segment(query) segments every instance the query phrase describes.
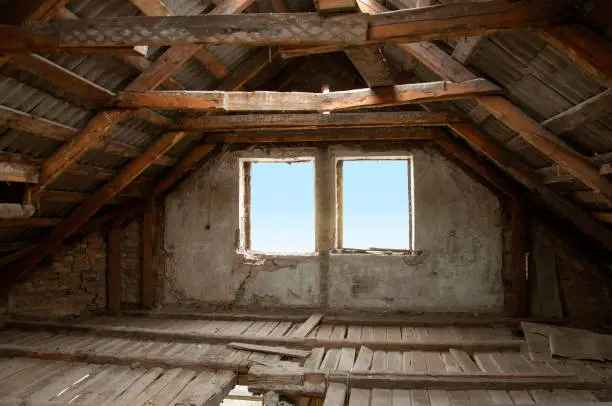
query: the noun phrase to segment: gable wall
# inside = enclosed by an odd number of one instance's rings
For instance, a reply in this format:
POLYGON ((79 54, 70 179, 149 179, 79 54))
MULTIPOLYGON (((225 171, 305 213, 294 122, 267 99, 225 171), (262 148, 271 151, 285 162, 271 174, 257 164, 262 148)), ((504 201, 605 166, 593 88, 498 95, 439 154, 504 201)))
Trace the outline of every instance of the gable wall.
MULTIPOLYGON (((414 164, 416 247, 422 255, 394 256, 330 252, 327 248, 311 256, 269 256, 254 259, 237 252, 239 229, 239 180, 238 161, 240 157, 272 157, 303 156, 305 151, 317 156, 317 165, 332 162, 334 155, 348 153, 381 155, 380 151, 364 151, 359 148, 331 147, 329 161, 325 161, 325 153, 320 150, 288 149, 260 149, 226 152, 214 159, 182 183, 165 201, 166 206, 164 245, 165 269, 161 274, 162 291, 161 304, 168 306, 185 305, 228 308, 322 308, 334 311, 374 310, 388 312, 423 311, 461 311, 497 313, 502 311, 504 296, 501 280, 502 258, 502 231, 500 203, 493 194, 432 148, 386 149, 384 153, 399 155, 413 154, 414 164)), ((334 202, 323 202, 326 196, 334 197, 334 164, 317 169, 318 238, 323 241, 335 232, 334 209, 334 202)))

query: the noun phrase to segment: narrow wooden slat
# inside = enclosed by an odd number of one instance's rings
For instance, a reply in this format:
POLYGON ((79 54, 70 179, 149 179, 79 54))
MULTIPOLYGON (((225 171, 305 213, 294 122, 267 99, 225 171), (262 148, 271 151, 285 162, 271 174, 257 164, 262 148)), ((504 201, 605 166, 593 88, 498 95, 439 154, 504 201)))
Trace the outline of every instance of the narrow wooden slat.
POLYGON ((569 132, 581 125, 594 120, 608 113, 612 112, 611 104, 612 106, 612 89, 607 89, 601 93, 563 112, 548 119, 541 123, 546 128, 557 134, 569 132))
POLYGON ((363 346, 359 348, 359 352, 356 360, 354 365, 352 369, 353 372, 364 372, 369 370, 372 362, 374 352, 370 349, 363 346))
POLYGON ((301 338, 305 337, 319 324, 323 317, 323 314, 313 314, 295 331, 291 335, 292 337, 301 338))
POLYGON ((347 392, 347 388, 346 385, 339 383, 333 383, 328 386, 323 405, 324 406, 342 406, 344 405, 347 392))
POLYGON ((456 60, 463 64, 469 63, 470 59, 480 48, 486 39, 486 37, 480 36, 471 36, 467 37, 463 37, 458 40, 456 45, 452 53, 452 57, 456 60))
POLYGON ((206 406, 216 406, 229 392, 235 383, 235 376, 233 372, 229 371, 220 371, 215 373, 207 372, 201 372, 190 382, 176 398, 172 399, 173 404, 199 405, 206 406))
POLYGON ((62 141, 68 141, 78 133, 78 129, 68 126, 62 124, 13 109, 7 106, 2 105, 0 108, 0 124, 9 127, 35 134, 43 134, 47 137, 62 141))
POLYGON ((351 388, 350 393, 349 401, 348 406, 369 406, 371 405, 370 401, 371 397, 371 390, 351 388))
POLYGON ((381 48, 375 46, 373 47, 363 47, 346 49, 348 50, 344 51, 367 84, 371 88, 388 86, 392 86, 394 82, 382 52, 381 48))
POLYGON ((461 367, 463 371, 468 372, 481 372, 480 368, 477 366, 467 353, 451 348, 450 353, 454 356, 458 363, 461 367))
POLYGON ((356 351, 355 348, 342 348, 340 351, 340 358, 337 369, 340 371, 350 371, 353 367, 355 360, 355 355, 356 351))

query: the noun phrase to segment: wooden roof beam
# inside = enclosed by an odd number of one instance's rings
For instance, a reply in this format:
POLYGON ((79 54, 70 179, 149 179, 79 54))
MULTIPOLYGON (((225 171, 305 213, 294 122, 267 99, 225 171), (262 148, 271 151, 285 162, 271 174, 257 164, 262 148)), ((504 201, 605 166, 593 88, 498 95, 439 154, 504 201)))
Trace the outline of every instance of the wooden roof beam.
POLYGON ((541 37, 551 45, 559 50, 581 67, 588 71, 601 81, 605 86, 612 87, 612 43, 594 32, 584 25, 578 24, 550 26, 539 31, 541 37))
POLYGON ((17 54, 11 56, 11 62, 15 64, 21 69, 30 73, 86 101, 91 101, 96 105, 101 105, 109 101, 115 94, 101 86, 96 84, 49 60, 35 54, 17 54))
POLYGON ((454 49, 451 56, 458 61, 463 64, 469 63, 470 59, 480 48, 485 41, 487 37, 479 36, 471 36, 467 37, 463 37, 458 40, 457 44, 454 49))
POLYGON ((116 104, 120 107, 138 108, 143 107, 169 109, 236 112, 261 111, 279 112, 290 111, 334 111, 375 107, 393 106, 431 101, 438 101, 472 97, 499 92, 499 87, 483 79, 476 79, 459 83, 437 82, 399 85, 373 90, 368 88, 325 93, 287 92, 230 92, 208 91, 173 92, 120 92, 116 104))
POLYGON ((439 113, 415 111, 404 111, 400 112, 362 112, 358 113, 310 114, 254 114, 198 117, 188 117, 178 121, 173 128, 194 131, 216 132, 221 131, 235 132, 248 131, 275 131, 298 130, 318 128, 382 127, 415 126, 444 126, 448 123, 458 121, 458 118, 448 113, 439 113))
POLYGON ((14 266, 6 270, 2 278, 2 291, 7 292, 17 280, 25 276, 45 257, 67 238, 77 231, 101 208, 108 203, 141 174, 157 158, 161 156, 185 136, 185 132, 171 132, 161 137, 149 147, 141 157, 129 163, 116 177, 101 188, 76 209, 39 242, 35 248, 29 252, 28 256, 14 266))
POLYGON ((214 15, 155 17, 118 17, 111 19, 69 20, 53 23, 40 23, 27 30, 10 29, 2 26, 0 31, 8 40, 0 44, 0 51, 9 53, 24 52, 45 52, 61 48, 68 52, 75 47, 113 47, 131 45, 143 45, 234 44, 239 43, 253 45, 343 45, 394 42, 414 42, 460 36, 483 35, 506 31, 535 28, 556 22, 559 17, 548 3, 536 6, 528 1, 497 0, 493 1, 443 5, 390 12, 383 15, 366 16, 358 14, 324 17, 306 13, 284 14, 256 14, 224 16, 214 15), (133 35, 133 27, 139 27, 139 35, 133 35))
POLYGON ((347 12, 351 12, 357 10, 357 6, 355 0, 315 0, 314 2, 316 10, 320 13, 324 14, 324 13, 347 12))
MULTIPOLYGON (((211 73, 218 79, 222 79, 230 73, 225 66, 218 60, 215 55, 204 47, 203 47, 192 56, 197 60, 211 73)), ((135 6, 141 10, 144 15, 149 16, 169 16, 173 15, 163 1, 159 0, 130 0, 135 6)))
MULTIPOLYGON (((126 65, 131 67, 139 72, 143 72, 150 68, 151 62, 141 55, 127 55, 120 53, 116 55, 111 55, 116 59, 126 65)), ((64 7, 63 7, 58 10, 57 17, 59 19, 68 19, 75 20, 80 18, 64 7)), ((165 89, 178 90, 183 89, 183 86, 170 77, 168 77, 162 84, 165 89)), ((139 51, 142 47, 138 47, 139 51)))
POLYGON ((0 181, 11 182, 33 183, 37 183, 40 166, 36 162, 21 155, 5 153, 0 152, 0 181))
POLYGON ((4 219, 0 219, 0 229, 11 228, 41 228, 54 227, 62 222, 62 218, 29 217, 31 218, 22 218, 4 219))
MULTIPOLYGON (((39 184, 32 189, 33 196, 46 187, 66 169, 73 164, 91 148, 97 147, 105 140, 113 126, 130 113, 127 109, 114 109, 100 112, 92 118, 86 127, 68 143, 59 148, 55 153, 44 162, 39 177, 39 184)), ((153 63, 126 88, 131 91, 145 91, 154 89, 163 82, 203 46, 197 45, 176 46, 169 49, 153 63)), ((224 0, 210 14, 223 14, 243 11, 253 0, 224 0)), ((54 24, 80 24, 83 20, 63 20, 54 24)))
MULTIPOLYGON (((602 194, 608 203, 612 206, 612 183, 600 175, 598 169, 593 167, 584 156, 572 149, 517 107, 503 97, 495 96, 479 96, 475 99, 490 113, 520 135, 531 145, 554 161, 586 185, 602 194)), ((443 79, 455 81, 463 81, 472 79, 476 76, 430 41, 412 44, 399 44, 399 48, 415 57, 422 63, 443 79)), ((387 10, 382 5, 372 0, 357 0, 363 12, 379 13, 387 10)))
POLYGON ((371 88, 388 86, 392 86, 394 82, 385 58, 382 52, 382 49, 376 46, 366 47, 351 48, 344 51, 367 84, 371 88))

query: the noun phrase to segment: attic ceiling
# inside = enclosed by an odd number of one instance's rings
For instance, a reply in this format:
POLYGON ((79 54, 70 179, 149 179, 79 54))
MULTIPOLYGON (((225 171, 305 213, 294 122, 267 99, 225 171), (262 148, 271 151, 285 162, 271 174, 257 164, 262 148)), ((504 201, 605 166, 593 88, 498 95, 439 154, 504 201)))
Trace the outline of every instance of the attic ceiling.
MULTIPOLYGON (((6 267, 11 282, 55 250, 65 239, 93 230, 108 221, 130 220, 153 198, 162 195, 220 144, 240 141, 244 130, 258 130, 253 103, 242 110, 227 107, 238 91, 313 92, 319 96, 312 106, 282 104, 264 116, 275 123, 283 122, 288 133, 300 121, 327 129, 303 131, 300 141, 334 140, 341 131, 346 139, 423 139, 435 142, 504 192, 521 184, 559 215, 607 250, 612 250, 612 185, 607 175, 612 172, 612 103, 609 23, 599 18, 605 1, 561 2, 564 14, 552 21, 521 23, 502 31, 490 26, 500 14, 491 14, 491 24, 469 22, 467 33, 488 35, 464 37, 454 32, 428 34, 434 41, 422 42, 416 34, 429 16, 468 13, 473 9, 456 1, 388 0, 385 5, 372 0, 357 0, 357 5, 365 17, 391 10, 407 10, 406 17, 414 27, 406 43, 394 39, 348 47, 342 44, 302 46, 250 44, 248 38, 239 44, 178 44, 149 45, 145 52, 138 45, 88 48, 92 55, 62 48, 57 53, 10 51, 0 61, 0 180, 26 182, 35 213, 31 218, 0 218, 0 265, 6 267), (226 116, 209 115, 190 102, 181 101, 159 91, 224 91, 226 116), (352 106, 348 90, 375 87, 373 102, 359 105, 360 110, 320 117, 321 106, 352 106), (360 128, 344 129, 356 118, 394 130, 360 128), (408 100, 398 103, 393 99, 403 91, 408 100), (311 112, 311 116, 284 116, 280 114, 311 112), (323 85, 329 85, 329 96, 320 93, 323 85), (514 183, 494 172, 500 168, 514 183), (419 117, 398 112, 419 111, 419 117)), ((312 0, 227 0, 218 3, 196 0, 37 0, 8 3, 0 13, 3 24, 22 25, 19 34, 28 33, 32 23, 113 17, 224 14, 300 13, 316 11, 312 0)), ((267 127, 250 134, 252 142, 287 141, 287 137, 267 127)), ((207 97, 209 108, 213 93, 193 93, 198 104, 207 97)), ((502 14, 509 1, 493 1, 482 6, 496 5, 502 14)), ((512 2, 512 10, 534 6, 528 2, 512 2)), ((33 44, 25 41, 25 51, 33 44)))

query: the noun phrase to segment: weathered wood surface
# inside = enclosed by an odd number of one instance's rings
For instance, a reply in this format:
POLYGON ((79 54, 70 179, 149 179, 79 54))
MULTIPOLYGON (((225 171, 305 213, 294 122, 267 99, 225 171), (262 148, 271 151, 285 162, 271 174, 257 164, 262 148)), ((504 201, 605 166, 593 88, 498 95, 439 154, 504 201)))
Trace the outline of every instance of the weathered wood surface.
POLYGON ((157 158, 161 156, 185 136, 185 132, 172 132, 161 137, 149 147, 141 157, 128 164, 113 180, 106 184, 67 217, 50 233, 46 235, 24 260, 7 270, 2 289, 6 291, 18 280, 30 272, 32 268, 54 249, 64 240, 75 232, 82 226, 101 208, 111 200, 140 175, 157 158))
POLYGON ((0 180, 14 182, 37 183, 39 174, 40 166, 36 160, 28 159, 21 155, 6 153, 0 153, 0 180))
POLYGON ((78 129, 60 124, 56 122, 39 117, 13 109, 7 106, 0 106, 0 124, 8 127, 35 134, 43 134, 47 137, 62 141, 68 141, 78 133, 78 129))
POLYGON ((282 336, 278 337, 215 333, 166 330, 158 328, 149 328, 126 326, 116 326, 100 324, 89 324, 85 323, 75 324, 40 322, 7 321, 6 325, 10 327, 28 329, 26 328, 42 329, 53 331, 72 331, 96 333, 101 336, 132 337, 144 339, 167 340, 174 340, 188 342, 198 342, 207 341, 220 343, 239 342, 263 345, 272 345, 291 346, 308 349, 319 347, 338 348, 357 348, 364 346, 374 349, 390 351, 400 351, 415 350, 430 351, 445 350, 453 348, 469 352, 477 350, 505 350, 514 351, 518 350, 524 341, 519 339, 499 338, 490 339, 484 338, 466 340, 458 337, 444 337, 440 339, 423 340, 413 339, 397 339, 393 340, 368 338, 362 335, 359 339, 335 339, 330 336, 309 336, 305 338, 282 336))
POLYGON ((436 113, 428 112, 409 111, 405 112, 372 112, 350 113, 318 114, 251 114, 220 116, 192 117, 182 118, 172 128, 179 129, 210 132, 223 131, 231 131, 231 132, 264 130, 269 131, 296 130, 315 128, 336 128, 392 126, 443 126, 450 122, 458 121, 457 117, 449 113, 436 113))
POLYGON ((542 122, 542 125, 557 134, 569 132, 583 124, 590 122, 609 113, 612 113, 612 89, 607 89, 601 93, 565 111, 542 122))
POLYGON ((388 140, 404 140, 431 141, 444 134, 442 129, 427 127, 379 127, 377 128, 327 128, 307 130, 275 131, 269 131, 265 130, 233 133, 212 134, 206 137, 206 141, 210 143, 224 143, 228 144, 237 143, 255 144, 260 143, 283 143, 306 142, 326 142, 388 140))
POLYGON ((324 93, 288 92, 231 92, 209 91, 176 92, 172 91, 158 92, 140 92, 128 91, 120 93, 116 102, 117 106, 134 108, 145 107, 153 108, 214 111, 237 112, 262 111, 278 112, 291 111, 332 111, 372 107, 392 106, 430 101, 439 101, 470 97, 501 92, 499 87, 483 79, 474 79, 459 83, 437 82, 399 85, 375 90, 369 89, 361 89, 324 93))
POLYGON ((467 64, 470 60, 473 55, 480 49, 487 37, 479 36, 471 36, 469 37, 464 37, 459 39, 452 53, 452 57, 458 61, 463 64, 467 64))
POLYGON ((383 54, 382 49, 376 46, 369 47, 348 48, 345 52, 353 64, 370 88, 392 86, 394 82, 385 58, 383 54))
POLYGON ((289 357, 298 358, 306 358, 311 355, 311 351, 300 350, 279 346, 268 346, 251 344, 236 342, 230 342, 227 346, 231 348, 242 350, 265 353, 270 354, 276 354, 289 357))
POLYGON ((599 35, 586 26, 581 24, 562 24, 564 25, 548 26, 539 31, 542 38, 554 47, 558 49, 577 64, 591 73, 608 87, 612 86, 612 45, 610 41, 599 35))
POLYGON ((317 314, 313 314, 298 328, 292 333, 292 337, 301 338, 307 337, 310 332, 320 323, 324 314, 318 313, 317 314))
POLYGON ((498 32, 539 27, 556 22, 560 17, 549 3, 537 4, 526 1, 513 2, 504 0, 463 4, 448 4, 418 9, 400 10, 370 17, 357 14, 323 18, 314 14, 303 13, 291 14, 254 14, 230 16, 214 16, 118 17, 111 19, 77 20, 66 20, 53 23, 38 23, 28 30, 24 30, 3 26, 2 33, 7 39, 0 48, 4 52, 41 52, 61 48, 84 47, 111 47, 141 45, 228 44, 238 43, 257 45, 361 44, 367 41, 388 42, 415 42, 459 36, 485 35, 498 32))

